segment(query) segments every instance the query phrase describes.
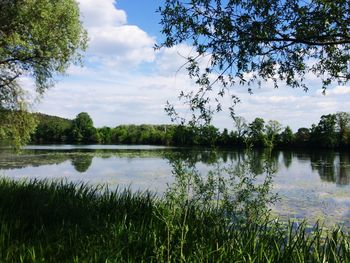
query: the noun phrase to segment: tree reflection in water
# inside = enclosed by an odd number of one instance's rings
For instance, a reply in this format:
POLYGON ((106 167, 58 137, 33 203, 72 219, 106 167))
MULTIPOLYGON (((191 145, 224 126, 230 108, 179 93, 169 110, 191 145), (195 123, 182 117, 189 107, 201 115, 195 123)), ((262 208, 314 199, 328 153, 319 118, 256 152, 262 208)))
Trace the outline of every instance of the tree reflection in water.
POLYGON ((120 150, 116 151, 102 150, 97 150, 83 151, 77 150, 67 151, 23 150, 21 154, 16 154, 8 150, 0 150, 0 170, 23 169, 30 167, 37 167, 45 165, 58 165, 64 162, 69 161, 77 172, 82 173, 87 172, 92 162, 92 158, 101 158, 105 159, 114 158, 151 158, 167 159, 169 154, 176 153, 178 157, 192 165, 200 163, 209 166, 213 166, 219 161, 226 164, 235 165, 240 165, 248 161, 253 173, 260 174, 264 172, 264 166, 267 159, 272 167, 277 170, 290 169, 297 169, 302 164, 309 164, 310 171, 300 169, 300 173, 307 176, 313 171, 317 173, 322 181, 334 183, 338 185, 350 185, 350 154, 346 152, 322 151, 307 151, 303 150, 295 151, 282 151, 256 150, 252 151, 242 150, 218 150, 183 148, 174 148, 176 149, 156 150, 120 150))
POLYGON ((324 152, 315 152, 310 155, 311 169, 317 171, 322 181, 329 182, 333 182, 339 185, 350 185, 350 164, 349 153, 344 152, 338 153, 331 151, 326 151, 324 152))
POLYGON ((77 155, 73 157, 72 156, 71 163, 72 165, 75 169, 77 171, 80 173, 83 173, 87 171, 91 165, 93 159, 93 155, 83 154, 81 155, 77 155))
POLYGON ((349 185, 350 183, 350 154, 348 153, 344 153, 340 155, 339 156, 339 166, 338 164, 339 170, 339 175, 337 178, 337 183, 341 185, 349 185))

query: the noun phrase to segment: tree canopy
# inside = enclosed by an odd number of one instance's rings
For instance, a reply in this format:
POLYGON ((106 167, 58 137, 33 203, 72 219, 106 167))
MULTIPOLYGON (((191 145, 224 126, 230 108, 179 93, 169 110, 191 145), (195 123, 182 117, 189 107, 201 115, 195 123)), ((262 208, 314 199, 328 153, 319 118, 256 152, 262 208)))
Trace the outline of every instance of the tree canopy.
MULTIPOLYGON (((45 90, 53 85, 55 75, 64 73, 71 63, 80 63, 82 52, 86 49, 87 39, 87 35, 80 20, 78 4, 75 0, 2 0, 0 6, 0 110, 12 110, 21 111, 25 110, 23 99, 24 90, 19 81, 22 76, 30 77, 34 80, 37 94, 42 94, 45 90)), ((13 122, 12 125, 20 125, 20 123, 13 122)))
POLYGON ((95 137, 97 136, 96 130, 94 127, 93 122, 91 118, 88 113, 84 112, 80 112, 73 121, 72 130, 73 137, 76 142, 81 143, 79 142, 84 142, 86 143, 95 141, 95 137))
MULTIPOLYGON (((221 131, 212 125, 195 126, 183 125, 153 125, 149 124, 135 125, 121 125, 114 127, 107 127, 95 128, 92 120, 88 113, 82 112, 77 115, 75 119, 71 120, 37 113, 36 116, 38 123, 37 127, 31 137, 31 143, 38 144, 58 143, 119 144, 129 144, 185 146, 220 147, 237 148, 282 148, 286 149, 303 148, 318 148, 349 149, 350 145, 350 113, 346 112, 339 112, 332 114, 322 115, 318 124, 313 124, 311 128, 299 128, 295 134, 289 126, 284 127, 276 120, 265 120, 259 117, 248 123, 243 117, 235 116, 235 126, 233 130, 225 129, 221 131)), ((20 136, 28 136, 27 131, 12 131, 15 132, 22 132, 20 136)), ((14 113, 11 117, 17 117, 14 113)), ((79 159, 76 163, 80 163, 79 159)))
MULTIPOLYGON (((180 43, 185 42, 194 46, 196 52, 187 57, 187 69, 190 75, 200 86, 197 92, 182 93, 182 97, 189 104, 192 111, 200 110, 200 116, 209 119, 212 112, 206 107, 210 102, 209 92, 213 90, 213 84, 218 82, 222 85, 217 92, 216 99, 224 95, 230 86, 237 84, 248 84, 248 89, 251 93, 250 84, 255 83, 261 85, 262 81, 272 80, 276 88, 281 82, 293 87, 303 87, 306 91, 305 76, 310 72, 317 75, 322 80, 324 89, 334 82, 345 84, 350 80, 350 2, 346 0, 333 1, 329 0, 310 0, 306 1, 294 0, 229 0, 225 1, 219 0, 166 0, 164 6, 160 8, 162 31, 166 38, 159 47, 171 47, 180 43), (205 56, 209 58, 209 62, 204 67, 200 60, 205 56)), ((174 108, 169 104, 167 108, 169 114, 174 114, 174 108)), ((216 110, 221 110, 221 106, 218 101, 216 110)), ((237 98, 233 96, 233 103, 237 103, 237 98)))

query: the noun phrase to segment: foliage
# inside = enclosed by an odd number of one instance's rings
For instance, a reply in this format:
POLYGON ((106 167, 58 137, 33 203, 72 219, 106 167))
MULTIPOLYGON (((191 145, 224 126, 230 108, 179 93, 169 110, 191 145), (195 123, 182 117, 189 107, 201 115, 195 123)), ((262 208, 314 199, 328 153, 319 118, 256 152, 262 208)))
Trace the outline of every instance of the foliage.
POLYGON ((334 114, 330 114, 326 115, 322 115, 320 120, 317 126, 313 126, 311 130, 312 142, 326 147, 334 147, 336 146, 338 142, 337 135, 335 130, 336 124, 336 115, 334 114))
MULTIPOLYGON (((86 32, 83 28, 80 19, 78 4, 75 0, 18 0, 12 1, 6 0, 0 2, 0 8, 1 12, 0 21, 0 109, 20 111, 26 110, 26 107, 21 106, 25 103, 25 92, 19 81, 21 77, 30 77, 34 79, 37 94, 41 94, 54 83, 53 79, 58 74, 63 74, 71 63, 80 63, 82 52, 86 49, 87 37, 86 32)), ((13 130, 19 129, 31 131, 36 126, 24 126, 35 123, 30 120, 24 123, 20 120, 15 118, 5 125, 8 130, 5 134, 13 134, 13 130)), ((22 138, 15 141, 18 143, 24 144, 30 136, 26 135, 22 138)))
POLYGON ((18 0, 14 1, 2 1, 0 5, 2 12, 0 20, 0 51, 1 79, 0 77, 1 97, 0 106, 8 108, 17 108, 18 102, 16 89, 13 87, 18 87, 16 82, 20 76, 29 74, 35 79, 37 91, 41 93, 52 84, 51 81, 55 74, 60 73, 64 73, 71 62, 79 62, 81 55, 81 51, 86 48, 86 33, 82 26, 80 21, 78 5, 74 0, 61 0, 57 1, 47 0, 35 0, 29 1, 18 0))
POLYGON ((178 209, 177 204, 167 199, 155 198, 151 193, 132 193, 128 190, 111 191, 105 188, 96 188, 85 185, 59 182, 35 181, 23 182, 1 179, 0 184, 0 262, 78 262, 345 262, 349 262, 349 254, 350 236, 338 228, 329 232, 317 225, 310 229, 306 224, 284 223, 274 220, 261 220, 257 223, 232 225, 226 219, 225 215, 192 203, 184 203, 184 209, 178 209))
POLYGON ((293 133, 292 129, 288 126, 287 126, 280 135, 280 141, 283 146, 290 146, 294 143, 295 135, 293 133))
POLYGON ((91 143, 114 144, 136 144, 176 146, 232 147, 279 148, 307 147, 324 148, 346 148, 350 146, 350 115, 345 112, 340 112, 322 116, 319 123, 311 128, 299 128, 295 134, 289 126, 283 128, 279 122, 274 120, 269 120, 266 124, 263 118, 255 118, 251 123, 247 123, 241 116, 235 116, 233 120, 234 130, 232 131, 225 129, 221 132, 215 127, 211 125, 196 126, 174 125, 120 125, 114 128, 107 127, 95 128, 91 118, 87 113, 79 113, 74 121, 62 118, 40 114, 34 115, 38 122, 38 126, 35 132, 32 136, 32 143, 91 143))
POLYGON ((278 143, 277 141, 280 133, 282 129, 282 126, 278 121, 274 120, 269 120, 267 124, 265 125, 267 141, 267 145, 270 147, 272 147, 278 143))
POLYGON ((232 144, 230 135, 227 129, 225 127, 224 130, 222 132, 219 136, 217 142, 218 140, 217 144, 222 147, 226 146, 224 145, 228 145, 232 144))
POLYGON ((310 129, 303 127, 301 128, 299 128, 296 134, 296 141, 299 146, 307 146, 309 144, 310 138, 310 129))
POLYGON ((71 162, 72 165, 75 169, 77 171, 80 173, 83 173, 87 171, 91 165, 92 164, 93 156, 89 155, 85 155, 81 154, 80 155, 74 156, 72 157, 71 162))
POLYGON ((169 157, 170 162, 173 168, 173 174, 176 181, 167 189, 166 196, 167 200, 181 209, 185 209, 189 205, 193 205, 205 210, 215 211, 216 214, 221 214, 234 224, 238 222, 243 223, 261 222, 268 213, 268 206, 274 203, 277 196, 271 193, 272 179, 274 172, 275 172, 269 161, 270 158, 264 158, 265 164, 261 170, 254 168, 256 164, 253 155, 248 151, 245 160, 234 165, 225 165, 216 159, 213 164, 214 168, 205 174, 201 174, 198 170, 195 162, 181 158, 175 154, 169 157))
POLYGON ((144 124, 139 126, 135 125, 121 125, 115 128, 112 132, 114 135, 112 140, 114 143, 127 144, 147 144, 164 145, 168 145, 172 144, 173 135, 175 126, 171 125, 146 125, 144 124))
POLYGON ((97 130, 97 131, 99 135, 98 136, 100 140, 99 142, 104 144, 108 144, 112 143, 112 138, 113 134, 112 133, 112 129, 109 127, 103 127, 97 130))
POLYGON ((248 126, 245 119, 243 117, 239 116, 234 116, 233 119, 235 127, 237 132, 237 136, 240 138, 244 136, 248 131, 248 126))
POLYGON ((72 126, 72 132, 73 140, 79 143, 84 142, 86 143, 91 142, 98 141, 97 136, 98 136, 95 128, 94 127, 93 122, 91 118, 88 113, 84 112, 80 112, 73 121, 72 126))
POLYGON ((12 111, 4 110, 0 110, 0 142, 12 145, 14 148, 19 149, 21 145, 22 145, 30 140, 31 136, 34 132, 35 127, 37 122, 36 121, 35 116, 29 113, 25 110, 12 111))
POLYGON ((248 126, 248 139, 247 141, 249 146, 259 147, 263 147, 267 145, 266 141, 265 130, 265 121, 261 118, 255 118, 248 126))
POLYGON ((63 118, 38 113, 34 115, 38 123, 35 132, 32 137, 32 141, 39 143, 51 142, 52 143, 61 143, 66 142, 70 140, 72 125, 72 120, 70 120, 63 118))
POLYGON ((336 116, 336 132, 340 133, 339 134, 339 144, 342 145, 348 145, 350 142, 350 114, 346 112, 339 112, 335 114, 336 116))
MULTIPOLYGON (((165 41, 157 48, 166 47, 171 47, 184 42, 193 46, 195 51, 187 57, 186 67, 190 77, 194 79, 199 86, 198 91, 182 92, 180 96, 186 102, 193 113, 199 110, 199 117, 207 121, 211 120, 213 96, 217 105, 216 110, 221 110, 220 97, 229 92, 230 87, 239 84, 249 86, 248 91, 252 92, 250 85, 254 83, 261 85, 262 81, 272 80, 276 88, 282 80, 290 87, 301 87, 306 90, 305 80, 308 73, 314 74, 322 80, 324 89, 334 82, 341 84, 347 83, 350 78, 349 60, 350 42, 350 9, 348 0, 331 1, 319 0, 302 1, 296 0, 273 0, 255 1, 251 0, 235 1, 207 0, 174 1, 166 0, 163 6, 159 8, 161 18, 162 32, 165 36, 165 41), (213 86, 217 83, 221 84, 218 90, 213 86)), ((178 117, 172 105, 168 105, 167 109, 172 118, 178 117)), ((239 100, 232 95, 233 105, 239 100)))
POLYGON ((212 125, 207 125, 199 128, 199 139, 200 137, 199 144, 201 145, 205 145, 211 147, 217 145, 218 139, 220 134, 218 128, 217 128, 212 125))

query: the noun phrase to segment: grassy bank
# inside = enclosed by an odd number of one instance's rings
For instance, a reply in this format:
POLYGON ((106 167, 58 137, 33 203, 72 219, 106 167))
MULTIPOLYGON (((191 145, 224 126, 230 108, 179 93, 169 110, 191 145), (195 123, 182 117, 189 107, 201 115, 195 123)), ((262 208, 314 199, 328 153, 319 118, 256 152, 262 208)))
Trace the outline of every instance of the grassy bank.
POLYGON ((298 226, 281 224, 275 221, 247 222, 232 224, 221 211, 199 207, 193 204, 181 205, 158 198, 149 193, 133 193, 129 191, 108 191, 102 189, 62 182, 51 183, 42 181, 16 182, 5 179, 0 179, 0 262, 347 262, 350 262, 350 236, 338 230, 331 232, 323 232, 321 228, 316 228, 310 233, 303 224, 298 226))

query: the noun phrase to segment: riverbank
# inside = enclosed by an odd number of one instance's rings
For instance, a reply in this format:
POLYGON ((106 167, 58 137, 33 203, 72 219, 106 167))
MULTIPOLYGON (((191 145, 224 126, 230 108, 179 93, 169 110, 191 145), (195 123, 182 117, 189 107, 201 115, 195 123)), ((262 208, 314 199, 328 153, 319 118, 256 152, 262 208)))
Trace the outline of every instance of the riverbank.
POLYGON ((38 181, 23 182, 0 179, 0 262, 156 262, 292 262, 349 262, 350 244, 350 237, 339 230, 327 233, 320 228, 316 228, 310 233, 303 224, 297 225, 281 224, 275 221, 262 221, 258 224, 243 222, 233 224, 229 222, 223 213, 188 204, 184 207, 157 197, 148 192, 114 191, 97 187, 93 188, 73 183, 38 181))

